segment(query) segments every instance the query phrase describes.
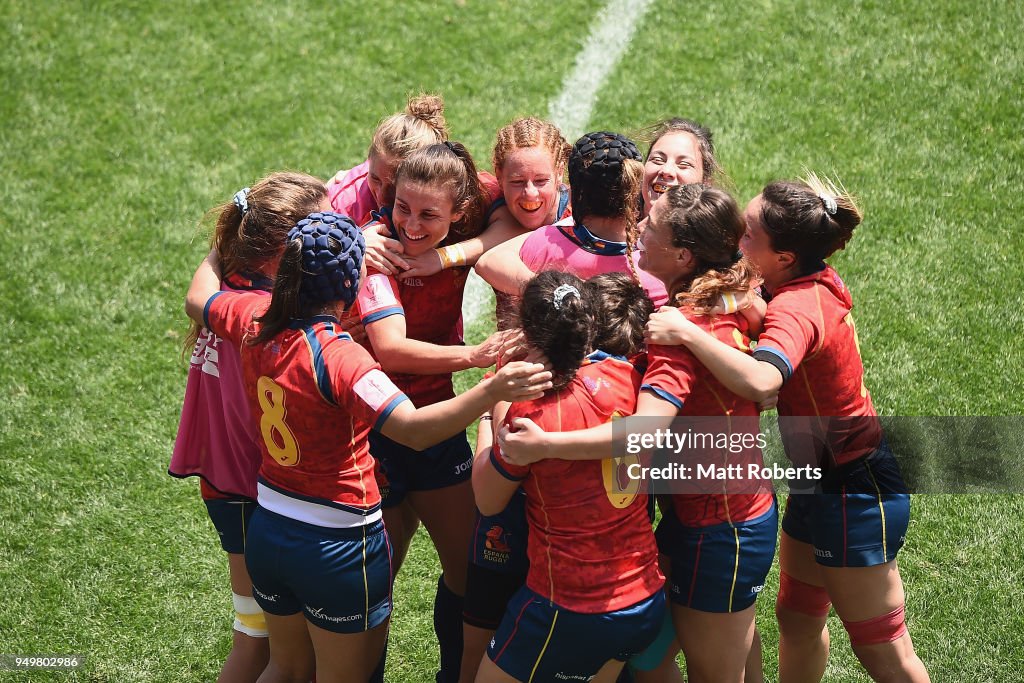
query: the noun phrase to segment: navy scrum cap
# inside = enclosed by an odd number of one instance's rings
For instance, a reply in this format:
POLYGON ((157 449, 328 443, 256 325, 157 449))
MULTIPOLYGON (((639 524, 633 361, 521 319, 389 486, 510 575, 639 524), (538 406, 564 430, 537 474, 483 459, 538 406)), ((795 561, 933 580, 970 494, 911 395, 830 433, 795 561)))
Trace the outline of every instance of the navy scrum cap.
POLYGON ((348 306, 354 302, 359 289, 361 266, 365 249, 365 242, 361 231, 349 217, 333 212, 316 212, 309 215, 294 226, 287 235, 287 242, 302 238, 302 265, 303 275, 299 293, 301 298, 309 302, 328 303, 341 300, 348 306))

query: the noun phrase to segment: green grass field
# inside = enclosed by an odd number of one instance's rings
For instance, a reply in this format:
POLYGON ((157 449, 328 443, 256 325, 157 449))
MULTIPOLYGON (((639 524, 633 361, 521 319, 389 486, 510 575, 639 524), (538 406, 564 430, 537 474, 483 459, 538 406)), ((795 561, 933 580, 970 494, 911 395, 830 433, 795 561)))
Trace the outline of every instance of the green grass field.
MULTIPOLYGON (((185 379, 183 294, 207 244, 199 222, 205 211, 269 171, 296 168, 323 177, 362 160, 375 123, 421 89, 445 94, 452 131, 486 168, 495 130, 517 114, 545 115, 589 30, 594 8, 585 1, 313 2, 10 2, 0 4, 0 264, 0 654, 85 654, 87 664, 75 673, 0 671, 0 680, 213 681, 231 642, 226 563, 198 495, 198 485, 166 476, 185 379)), ((799 176, 805 167, 841 176, 867 214, 850 247, 832 260, 853 289, 868 383, 879 410, 888 415, 1022 415, 1024 362, 1017 337, 1024 326, 1024 135, 1024 4, 1009 1, 887 2, 759 1, 744 3, 655 3, 642 20, 627 53, 602 88, 589 126, 630 132, 673 113, 702 120, 715 131, 720 156, 743 203, 771 178, 799 176)), ((1021 596, 1024 495, 920 495, 901 562, 913 639, 935 682, 1024 681, 1024 600, 1021 596)), ((388 680, 432 682, 436 658, 430 612, 437 566, 430 543, 420 534, 398 582, 388 680)), ((827 681, 866 681, 836 620, 827 681)), ((769 680, 775 675, 775 571, 758 605, 769 680)))

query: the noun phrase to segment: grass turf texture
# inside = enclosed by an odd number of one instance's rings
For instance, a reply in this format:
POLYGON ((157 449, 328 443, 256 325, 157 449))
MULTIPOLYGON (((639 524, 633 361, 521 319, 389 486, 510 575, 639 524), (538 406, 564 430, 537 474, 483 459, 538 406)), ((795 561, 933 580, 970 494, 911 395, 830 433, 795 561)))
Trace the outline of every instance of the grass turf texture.
MULTIPOLYGON (((517 114, 545 114, 585 37, 592 10, 586 3, 336 3, 327 9, 315 3, 41 4, 16 1, 0 7, 0 67, 6 96, 0 100, 0 245, 4 274, 0 284, 0 577, 0 654, 86 654, 87 665, 64 679, 100 681, 213 680, 230 643, 226 565, 194 485, 165 476, 184 384, 182 295, 206 245, 194 228, 202 213, 266 172, 290 167, 324 176, 361 160, 374 124, 420 88, 444 93, 453 132, 486 168, 494 130, 517 114)), ((1016 3, 882 3, 762 2, 723 6, 654 4, 598 101, 591 127, 631 130, 667 114, 691 115, 713 127, 723 161, 743 202, 768 179, 835 169, 860 198, 867 217, 848 250, 833 260, 853 289, 869 387, 884 414, 1021 414, 1023 362, 1014 338, 1022 325, 1022 141, 1022 13, 1016 3)), ((908 588, 908 614, 916 645, 934 680, 1019 681, 1024 659, 1019 557, 1021 496, 919 496, 901 565, 908 588)), ((420 533, 398 583, 388 680, 431 681, 436 661, 430 612, 437 568, 429 541, 420 533)), ((775 570, 758 605, 769 680, 775 673, 775 570)), ((835 619, 828 680, 865 680, 835 619)), ((52 680, 53 673, 2 673, 4 680, 52 680)))

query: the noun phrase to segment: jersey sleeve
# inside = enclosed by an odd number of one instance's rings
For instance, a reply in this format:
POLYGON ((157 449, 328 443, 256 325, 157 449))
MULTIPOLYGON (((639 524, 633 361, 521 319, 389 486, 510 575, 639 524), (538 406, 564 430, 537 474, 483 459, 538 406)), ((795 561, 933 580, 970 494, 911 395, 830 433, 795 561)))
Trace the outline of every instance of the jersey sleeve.
POLYGON ((519 257, 525 266, 535 273, 540 271, 546 264, 549 242, 547 238, 547 232, 555 228, 547 227, 543 227, 534 231, 529 235, 520 248, 519 257))
POLYGON ((757 348, 753 354, 756 359, 770 363, 779 370, 785 383, 807 355, 813 352, 823 335, 823 331, 819 316, 815 317, 814 312, 820 309, 815 293, 811 288, 797 291, 786 292, 771 301, 764 320, 764 329, 759 338, 757 348))
POLYGON ((357 297, 357 302, 359 309, 360 321, 365 325, 393 315, 406 315, 398 294, 398 286, 397 281, 394 277, 375 271, 368 271, 366 280, 357 297))
MULTIPOLYGON (((543 405, 550 398, 546 396, 537 401, 521 402, 512 403, 507 413, 503 424, 508 427, 514 419, 520 417, 531 419, 543 429, 550 431, 550 425, 545 425, 543 405)), ((496 442, 491 451, 490 459, 497 472, 511 481, 522 481, 529 473, 530 465, 523 466, 507 463, 501 456, 500 445, 496 442)))
POLYGON ((358 419, 378 430, 396 408, 408 398, 386 375, 365 349, 349 339, 331 345, 331 352, 326 357, 333 393, 341 407, 358 419))
POLYGON ((687 398, 693 390, 698 376, 698 360, 689 350, 682 346, 667 346, 651 345, 648 350, 648 365, 640 390, 649 392, 673 405, 677 410, 681 410, 687 398))
POLYGON ((525 479, 530 470, 529 466, 520 466, 505 462, 500 455, 500 447, 494 446, 490 452, 489 458, 492 465, 499 474, 510 481, 520 482, 525 479))
POLYGON ((348 216, 359 225, 363 224, 371 210, 376 208, 367 182, 368 168, 368 162, 363 162, 348 171, 338 183, 331 184, 328 188, 328 198, 333 210, 348 216))
POLYGON ((205 305, 203 310, 204 326, 218 336, 227 339, 236 346, 240 346, 245 335, 251 328, 253 316, 264 310, 269 303, 269 297, 263 294, 254 292, 235 292, 222 290, 212 295, 205 305))

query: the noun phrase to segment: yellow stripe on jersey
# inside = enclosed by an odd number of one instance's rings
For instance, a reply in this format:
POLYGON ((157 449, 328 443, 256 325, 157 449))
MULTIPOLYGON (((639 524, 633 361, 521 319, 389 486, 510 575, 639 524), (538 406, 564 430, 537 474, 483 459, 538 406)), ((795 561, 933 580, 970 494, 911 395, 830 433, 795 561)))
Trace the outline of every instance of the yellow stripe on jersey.
POLYGON ((734 593, 738 578, 738 571, 740 560, 740 540, 738 530, 734 526, 735 551, 734 571, 729 595, 728 612, 733 612, 733 605, 734 593))
MULTIPOLYGON (((707 388, 718 404, 727 422, 727 428, 731 434, 732 429, 731 420, 731 415, 721 396, 716 392, 712 383, 708 382, 707 388)), ((722 480, 722 489, 723 502, 725 507, 726 516, 726 520, 730 526, 734 526, 729 503, 728 485, 728 480, 722 480)), ((726 456, 727 461, 723 464, 728 465, 728 456, 726 456)))
POLYGON ((878 506, 880 514, 882 533, 882 540, 883 562, 888 562, 887 551, 887 535, 885 514, 881 492, 871 468, 870 462, 865 461, 865 465, 876 491, 878 499, 878 506))
POLYGON ((363 534, 362 555, 362 565, 364 584, 365 612, 364 621, 364 630, 369 630, 369 599, 366 556, 367 556, 366 549, 367 544, 366 533, 366 525, 361 526, 363 534))
POLYGON ((238 506, 241 517, 242 540, 243 550, 243 555, 245 550, 246 544, 247 533, 246 526, 246 505, 243 504, 238 506))
POLYGON ((534 665, 527 683, 532 683, 538 667, 539 667, 540 662, 544 655, 553 634, 558 615, 558 610, 555 610, 550 629, 546 639, 534 665))

